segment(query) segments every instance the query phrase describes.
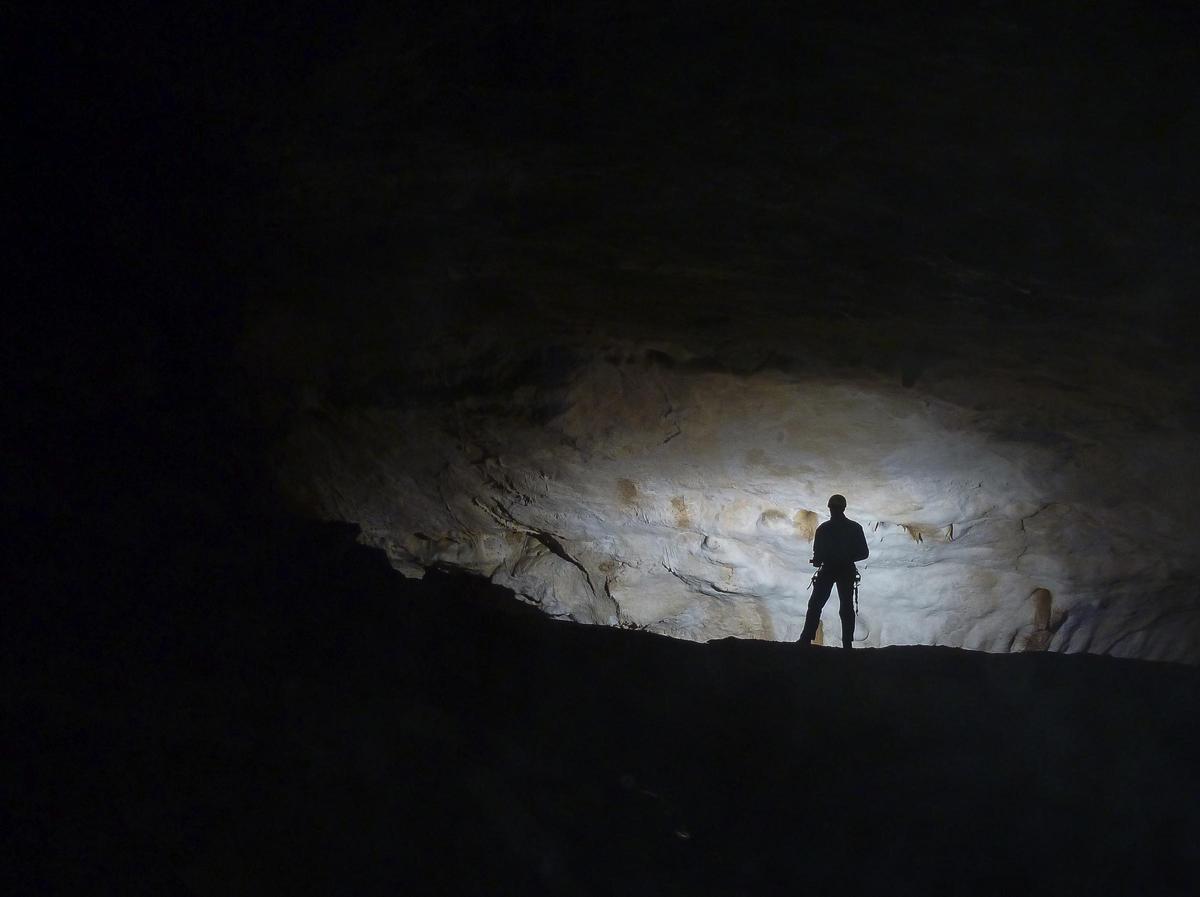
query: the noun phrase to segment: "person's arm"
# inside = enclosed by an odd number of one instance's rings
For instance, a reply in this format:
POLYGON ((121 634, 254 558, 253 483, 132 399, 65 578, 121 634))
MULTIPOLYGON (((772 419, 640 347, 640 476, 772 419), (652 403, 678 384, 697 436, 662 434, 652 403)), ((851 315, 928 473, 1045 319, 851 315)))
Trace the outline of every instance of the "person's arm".
POLYGON ((857 543, 857 549, 853 559, 855 562, 866 559, 869 555, 869 549, 866 542, 863 528, 858 524, 856 533, 857 543))

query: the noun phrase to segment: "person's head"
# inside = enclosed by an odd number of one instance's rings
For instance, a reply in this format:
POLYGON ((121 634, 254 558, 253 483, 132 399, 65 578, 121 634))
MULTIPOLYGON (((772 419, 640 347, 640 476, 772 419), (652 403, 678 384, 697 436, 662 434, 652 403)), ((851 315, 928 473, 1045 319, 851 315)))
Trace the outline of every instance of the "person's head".
POLYGON ((836 516, 844 514, 847 504, 846 498, 839 494, 833 494, 828 501, 828 507, 832 515, 836 516))

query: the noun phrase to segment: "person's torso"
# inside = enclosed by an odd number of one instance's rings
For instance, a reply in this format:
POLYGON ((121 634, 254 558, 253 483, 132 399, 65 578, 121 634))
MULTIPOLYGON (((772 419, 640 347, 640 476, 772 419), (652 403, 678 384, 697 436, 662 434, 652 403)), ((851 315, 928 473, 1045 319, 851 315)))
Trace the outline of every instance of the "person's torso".
POLYGON ((830 567, 852 566, 859 550, 862 537, 862 528, 857 522, 844 517, 829 520, 821 524, 817 531, 822 543, 822 552, 824 564, 830 567))

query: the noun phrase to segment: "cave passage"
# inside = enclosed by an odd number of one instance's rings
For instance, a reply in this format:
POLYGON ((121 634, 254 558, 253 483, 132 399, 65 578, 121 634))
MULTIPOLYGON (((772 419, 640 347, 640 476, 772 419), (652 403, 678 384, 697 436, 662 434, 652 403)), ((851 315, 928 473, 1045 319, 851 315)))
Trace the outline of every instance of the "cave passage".
POLYGON ((1200 167, 1195 4, 1084 0, 1026 5, 686 4, 449 0, 436 4, 213 1, 181 15, 175 4, 23 4, 12 56, 14 255, 5 328, 4 569, 0 893, 72 895, 773 895, 780 894, 1193 895, 1200 872, 1200 352, 1200 167), (836 606, 827 606, 814 649, 800 648, 815 532, 837 492, 868 541, 851 650, 841 650, 836 606))

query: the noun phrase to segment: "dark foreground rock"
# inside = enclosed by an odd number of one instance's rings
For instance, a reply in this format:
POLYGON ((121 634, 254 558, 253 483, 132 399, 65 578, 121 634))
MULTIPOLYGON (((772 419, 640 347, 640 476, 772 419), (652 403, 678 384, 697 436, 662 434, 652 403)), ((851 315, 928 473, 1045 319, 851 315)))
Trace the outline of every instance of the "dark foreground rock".
MULTIPOLYGON (((276 522, 211 532, 157 565, 101 570, 85 548, 72 573, 60 569, 44 599, 8 623, 17 678, 6 709, 17 772, 6 791, 15 871, 23 886, 62 893, 323 894, 619 894, 926 893, 937 883, 961 894, 1188 893, 1200 866, 1200 740, 1191 725, 1200 685, 1194 668, 1080 655, 997 655, 924 647, 852 651, 740 640, 696 644, 644 633, 555 622, 479 580, 435 573, 419 584, 394 574, 381 553, 356 546, 351 530, 276 522)), ((31 548, 24 564, 48 577, 53 564, 31 548)))

